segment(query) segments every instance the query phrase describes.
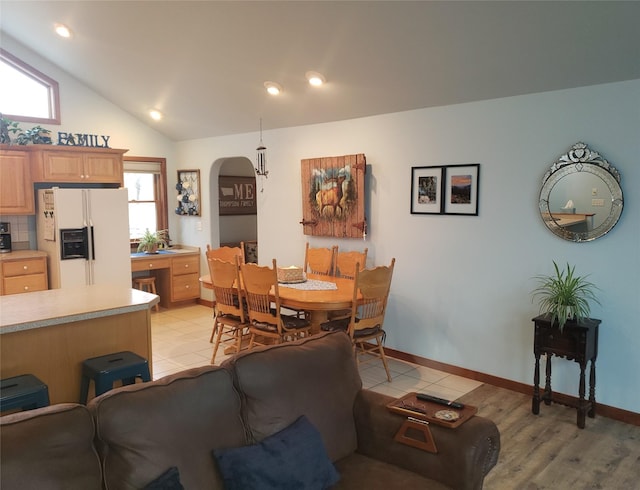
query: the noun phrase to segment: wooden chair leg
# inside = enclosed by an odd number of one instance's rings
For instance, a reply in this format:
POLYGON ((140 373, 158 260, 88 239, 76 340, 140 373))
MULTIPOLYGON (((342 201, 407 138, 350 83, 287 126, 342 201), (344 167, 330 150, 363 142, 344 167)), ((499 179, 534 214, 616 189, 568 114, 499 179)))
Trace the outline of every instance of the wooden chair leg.
POLYGON ((211 364, 215 364, 215 359, 220 343, 224 327, 220 325, 217 325, 218 329, 217 328, 218 331, 213 351, 211 362, 211 364))
POLYGON ((382 361, 386 372, 388 381, 392 383, 392 380, 387 362, 382 343, 379 338, 375 340, 377 340, 378 348, 380 355, 382 361))
POLYGON ((235 330, 236 344, 236 353, 238 353, 241 351, 243 335, 243 328, 239 328, 235 330))
POLYGON ((214 321, 212 331, 209 342, 212 343, 213 343, 213 339, 217 332, 217 330, 218 326, 216 321, 217 315, 217 313, 214 304, 213 313, 213 317, 214 321))

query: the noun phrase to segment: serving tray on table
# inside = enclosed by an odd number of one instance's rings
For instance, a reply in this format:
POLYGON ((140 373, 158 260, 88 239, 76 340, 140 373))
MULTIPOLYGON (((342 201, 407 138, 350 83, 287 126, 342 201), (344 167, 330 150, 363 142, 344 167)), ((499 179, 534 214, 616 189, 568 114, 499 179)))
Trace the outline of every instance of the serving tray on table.
POLYGON ((411 417, 441 426, 451 428, 456 428, 474 416, 477 412, 477 407, 469 405, 465 405, 460 410, 452 407, 429 401, 419 400, 416 396, 416 392, 412 392, 386 405, 388 409, 393 412, 405 416, 411 417))

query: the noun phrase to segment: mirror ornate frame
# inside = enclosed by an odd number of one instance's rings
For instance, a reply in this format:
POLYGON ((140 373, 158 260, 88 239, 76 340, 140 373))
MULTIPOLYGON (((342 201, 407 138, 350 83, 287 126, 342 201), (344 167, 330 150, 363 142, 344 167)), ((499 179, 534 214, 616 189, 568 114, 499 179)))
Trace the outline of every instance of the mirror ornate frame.
POLYGON ((566 240, 576 242, 591 241, 608 233, 618 221, 623 209, 623 194, 621 189, 619 172, 605 159, 598 153, 588 148, 586 144, 580 142, 573 145, 568 152, 559 158, 544 175, 539 201, 539 209, 545 225, 556 235, 566 240))

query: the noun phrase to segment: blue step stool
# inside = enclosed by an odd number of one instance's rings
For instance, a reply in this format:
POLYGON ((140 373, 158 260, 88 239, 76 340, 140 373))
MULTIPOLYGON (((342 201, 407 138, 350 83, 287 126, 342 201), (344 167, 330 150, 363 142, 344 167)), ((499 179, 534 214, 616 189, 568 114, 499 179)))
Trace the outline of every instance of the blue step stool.
POLYGON ((27 410, 44 407, 49 405, 49 395, 47 385, 35 376, 30 374, 26 374, 0 380, 0 412, 18 408, 22 410, 27 410))
POLYGON ((121 380, 124 385, 134 384, 137 377, 146 382, 150 381, 150 374, 148 365, 148 361, 144 358, 130 351, 125 351, 87 359, 83 361, 82 368, 80 403, 87 404, 88 393, 90 382, 93 379, 95 386, 95 396, 98 396, 112 389, 115 381, 121 380))

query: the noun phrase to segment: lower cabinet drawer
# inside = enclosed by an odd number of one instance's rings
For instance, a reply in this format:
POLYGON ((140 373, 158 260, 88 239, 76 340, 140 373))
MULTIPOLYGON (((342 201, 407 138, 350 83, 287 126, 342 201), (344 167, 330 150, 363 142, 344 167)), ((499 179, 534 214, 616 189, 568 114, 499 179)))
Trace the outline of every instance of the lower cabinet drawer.
POLYGON ((174 276, 172 278, 172 301, 178 301, 199 298, 200 292, 199 273, 193 274, 185 274, 174 276))
POLYGON ((3 273, 4 277, 10 277, 44 273, 46 269, 46 259, 42 258, 37 258, 33 259, 28 259, 13 261, 9 261, 3 264, 3 273))
POLYGON ((4 284, 3 293, 7 295, 12 294, 23 293, 46 290, 48 289, 47 279, 45 274, 34 274, 30 275, 26 275, 11 277, 4 277, 4 284))
POLYGON ((180 257, 176 257, 172 259, 172 274, 174 277, 174 282, 177 275, 187 275, 192 273, 197 274, 199 271, 200 256, 196 255, 190 255, 188 256, 180 257))

